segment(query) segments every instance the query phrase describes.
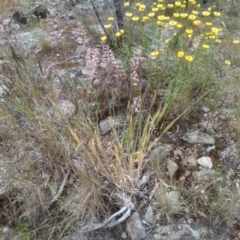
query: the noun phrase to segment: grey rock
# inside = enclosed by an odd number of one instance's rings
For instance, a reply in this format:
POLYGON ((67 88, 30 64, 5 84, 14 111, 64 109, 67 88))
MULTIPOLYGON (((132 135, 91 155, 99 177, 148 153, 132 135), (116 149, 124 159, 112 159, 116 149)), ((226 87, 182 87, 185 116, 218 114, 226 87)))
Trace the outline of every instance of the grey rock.
POLYGON ((169 159, 167 161, 167 166, 168 172, 170 177, 172 178, 174 174, 178 169, 178 165, 173 161, 169 159))
POLYGON ((195 157, 193 156, 189 156, 182 159, 183 166, 184 165, 194 167, 198 166, 197 165, 197 161, 195 157))
POLYGON ((17 22, 22 24, 26 24, 27 22, 27 18, 26 18, 24 13, 21 11, 20 10, 16 11, 12 16, 12 19, 17 22))
POLYGON ((153 211, 152 207, 150 206, 148 206, 147 210, 144 216, 144 220, 148 222, 149 223, 153 223, 154 222, 153 211))
POLYGON ((139 217, 139 214, 136 212, 134 212, 129 218, 127 221, 127 225, 126 228, 127 232, 130 237, 131 240, 139 240, 144 238, 146 234, 145 231, 145 230, 139 217))
POLYGON ((154 161, 152 160, 157 161, 155 160, 160 161, 161 161, 165 159, 165 158, 169 156, 171 149, 172 151, 172 146, 165 144, 167 145, 161 145, 156 148, 152 150, 149 158, 149 161, 154 161))
POLYGON ((211 169, 208 169, 205 168, 201 169, 201 170, 197 172, 198 171, 193 172, 192 175, 194 179, 194 180, 201 181, 211 181, 215 179, 216 179, 217 175, 218 175, 217 172, 211 169))
POLYGON ((210 157, 204 156, 198 159, 197 160, 198 163, 201 167, 206 168, 212 168, 213 165, 210 157))
POLYGON ((198 130, 197 131, 193 131, 185 134, 181 137, 181 139, 188 143, 193 144, 199 144, 210 145, 214 145, 215 143, 215 141, 213 137, 207 134, 203 133, 198 130))
POLYGON ((75 113, 76 109, 75 105, 70 101, 68 100, 62 100, 58 102, 58 107, 59 108, 55 109, 54 114, 59 117, 63 117, 60 115, 62 115, 68 118, 69 117, 70 117, 75 113))
POLYGON ((122 127, 124 126, 124 122, 122 116, 118 116, 114 117, 109 117, 106 119, 100 121, 99 125, 100 133, 103 134, 104 134, 111 131, 112 129, 122 127))
POLYGON ((202 227, 202 228, 198 226, 198 228, 197 229, 193 229, 189 224, 170 224, 172 225, 158 227, 158 228, 153 231, 154 235, 154 239, 165 240, 174 240, 185 239, 198 240, 202 239, 207 232, 207 230, 206 229, 202 227))

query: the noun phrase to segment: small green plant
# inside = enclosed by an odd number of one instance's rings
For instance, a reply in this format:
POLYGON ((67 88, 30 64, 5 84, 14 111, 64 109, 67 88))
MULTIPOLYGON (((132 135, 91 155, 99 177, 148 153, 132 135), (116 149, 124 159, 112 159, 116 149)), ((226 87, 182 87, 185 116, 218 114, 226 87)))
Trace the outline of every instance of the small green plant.
POLYGON ((39 31, 36 31, 36 36, 40 45, 41 49, 45 52, 50 52, 52 49, 52 45, 50 40, 45 32, 41 30, 37 30, 39 31))
POLYGON ((34 239, 34 234, 31 229, 27 226, 27 224, 21 221, 19 221, 18 220, 17 225, 14 230, 15 235, 19 237, 20 237, 21 240, 30 240, 34 239))

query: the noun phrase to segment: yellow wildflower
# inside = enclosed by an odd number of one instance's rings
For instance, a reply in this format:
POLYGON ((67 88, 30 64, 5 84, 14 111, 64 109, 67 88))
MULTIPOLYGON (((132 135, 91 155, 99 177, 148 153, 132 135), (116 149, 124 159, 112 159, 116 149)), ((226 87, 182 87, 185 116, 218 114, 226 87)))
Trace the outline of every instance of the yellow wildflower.
POLYGON ((116 32, 115 35, 116 37, 120 37, 121 35, 121 33, 120 32, 116 32))
POLYGON ((163 22, 161 21, 157 21, 157 25, 159 26, 163 26, 163 22))
POLYGON ((108 24, 103 26, 105 27, 103 28, 108 29, 112 27, 112 25, 110 24, 108 24))
POLYGON ((156 15, 154 14, 156 13, 152 12, 147 15, 150 17, 154 17, 156 15))
POLYGON ((193 61, 193 56, 190 55, 186 55, 185 57, 186 61, 191 62, 193 61))
POLYGON ((208 26, 212 26, 212 23, 210 22, 206 22, 205 25, 208 26))
POLYGON ((101 41, 104 42, 106 42, 107 38, 108 37, 104 35, 104 36, 101 37, 101 41))
POLYGON ((131 17, 132 15, 132 13, 127 12, 124 14, 128 17, 131 17))
POLYGON ((150 18, 147 16, 143 16, 142 20, 145 21, 146 21, 150 18))
POLYGON ((165 40, 165 44, 169 44, 169 40, 165 40))
POLYGON ((205 44, 203 44, 202 47, 204 49, 209 49, 211 47, 209 45, 205 44))
POLYGON ((139 3, 135 3, 135 6, 138 7, 142 4, 138 2, 139 3))
POLYGON ((165 16, 163 15, 161 15, 157 17, 158 20, 163 21, 165 20, 165 16))
POLYGON ((218 28, 214 27, 212 28, 211 29, 212 33, 214 34, 218 34, 219 30, 218 28))
POLYGON ((192 14, 191 13, 188 17, 188 19, 192 21, 196 19, 196 16, 192 14))
POLYGON ((181 2, 177 1, 175 1, 175 5, 176 7, 180 7, 181 6, 181 2))
POLYGON ((129 7, 130 6, 130 2, 125 2, 124 5, 124 7, 129 7))
POLYGON ((210 7, 206 9, 208 10, 206 11, 211 12, 212 10, 212 8, 210 7))
POLYGON ((225 60, 225 64, 228 65, 232 64, 231 63, 229 60, 225 60))
POLYGON ((125 30, 124 32, 124 29, 120 29, 119 32, 122 34, 124 34, 125 30))
POLYGON ((158 2, 163 3, 165 1, 163 0, 158 0, 158 2))
POLYGON ((215 12, 212 14, 216 17, 218 17, 222 14, 219 12, 215 12))
POLYGON ((202 14, 204 17, 210 16, 210 12, 206 11, 203 11, 202 14))
POLYGON ((175 18, 179 18, 180 16, 180 14, 178 13, 173 13, 173 15, 175 18))
POLYGON ((187 34, 192 34, 193 32, 193 30, 191 29, 187 29, 185 30, 187 34))
POLYGON ((192 37, 192 34, 189 34, 187 35, 189 39, 190 38, 192 37))
POLYGON ((132 20, 134 21, 138 21, 139 19, 139 17, 133 17, 132 20))
POLYGON ((152 12, 156 12, 160 9, 157 8, 152 8, 152 12))
POLYGON ((188 14, 186 13, 181 13, 180 16, 182 18, 187 18, 188 14))
POLYGON ((153 51, 150 55, 154 57, 158 56, 159 54, 159 52, 157 51, 153 51))
POLYGON ((167 4, 167 8, 169 9, 173 9, 174 8, 174 4, 167 4))
POLYGON ((183 25, 182 24, 178 24, 175 26, 179 29, 183 27, 183 25))
POLYGON ((175 21, 170 21, 169 24, 171 26, 176 26, 177 24, 177 22, 175 21))
POLYGON ((184 51, 179 51, 177 54, 178 59, 179 58, 183 58, 185 54, 184 51))
POLYGON ((165 16, 164 19, 165 20, 169 20, 171 18, 169 16, 165 16))
POLYGON ((180 8, 185 9, 186 8, 186 4, 182 4, 181 3, 180 8))
POLYGON ((108 17, 109 22, 110 21, 113 21, 114 19, 114 17, 108 17))
POLYGON ((198 26, 202 23, 201 22, 200 20, 197 20, 193 21, 193 23, 194 26, 198 26))
POLYGON ((198 15, 198 11, 192 10, 192 14, 194 15, 198 15))
POLYGON ((239 40, 233 40, 233 44, 239 44, 240 42, 239 40))
POLYGON ((221 40, 220 39, 216 39, 215 42, 219 44, 221 43, 221 40))
POLYGON ((210 35, 209 38, 210 39, 215 39, 215 36, 214 35, 210 35))

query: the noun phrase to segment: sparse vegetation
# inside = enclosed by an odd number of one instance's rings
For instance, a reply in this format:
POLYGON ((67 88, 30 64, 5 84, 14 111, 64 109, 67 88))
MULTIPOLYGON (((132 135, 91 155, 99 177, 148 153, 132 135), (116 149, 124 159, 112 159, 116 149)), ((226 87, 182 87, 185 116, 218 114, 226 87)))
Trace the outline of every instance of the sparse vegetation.
POLYGON ((64 23, 59 23, 64 30, 50 34, 47 27, 36 33, 40 48, 36 54, 19 56, 12 46, 1 50, 7 61, 1 63, 0 94, 1 99, 0 104, 0 187, 6 189, 6 199, 0 201, 4 207, 0 209, 0 224, 5 219, 4 224, 14 228, 20 239, 60 239, 71 226, 77 221, 84 231, 98 228, 100 222, 105 227, 113 223, 109 219, 112 215, 127 206, 127 210, 139 210, 143 207, 138 202, 151 196, 154 211, 172 221, 186 215, 195 217, 212 216, 212 221, 209 225, 225 224, 232 237, 239 228, 240 197, 239 192, 239 171, 232 156, 238 158, 240 129, 239 128, 239 55, 240 33, 238 15, 230 13, 235 9, 240 9, 239 3, 235 2, 231 6, 221 1, 203 6, 194 0, 182 1, 143 1, 124 2, 125 12, 124 27, 117 29, 114 14, 108 16, 104 23, 104 27, 107 34, 98 36, 99 41, 93 45, 88 42, 91 37, 81 26, 76 30, 82 33, 79 38, 70 38, 70 25, 64 28, 64 23), (214 163, 213 172, 203 180, 198 174, 198 168, 184 165, 180 161, 188 155, 200 156, 198 146, 184 145, 178 137, 190 128, 202 126, 207 120, 207 127, 215 124, 210 133, 218 140, 216 150, 201 150, 206 154, 213 155, 214 163), (159 161, 151 161, 152 150, 162 144, 172 145, 171 157, 180 167, 171 177, 166 167, 167 156, 159 161), (63 71, 70 66, 77 66, 81 73, 75 78, 69 74, 65 80, 63 71), (201 112, 201 106, 205 106, 213 113, 207 118, 192 115, 196 112, 201 112), (151 171, 151 175, 142 189, 137 187, 143 175, 151 171), (108 118, 109 131, 102 132, 98 124, 108 118), (77 57, 73 54, 78 46, 84 45, 87 49, 79 51, 77 57), (229 110, 225 120, 219 112, 222 108, 229 110), (185 154, 175 154, 174 148, 180 149, 185 154), (224 150, 231 145, 237 146, 235 150, 224 150), (227 143, 222 148, 220 142, 223 138, 227 143), (85 63, 72 61, 83 58, 85 63), (221 162, 218 151, 223 153, 221 162), (84 81, 80 83, 81 75, 84 75, 84 81))

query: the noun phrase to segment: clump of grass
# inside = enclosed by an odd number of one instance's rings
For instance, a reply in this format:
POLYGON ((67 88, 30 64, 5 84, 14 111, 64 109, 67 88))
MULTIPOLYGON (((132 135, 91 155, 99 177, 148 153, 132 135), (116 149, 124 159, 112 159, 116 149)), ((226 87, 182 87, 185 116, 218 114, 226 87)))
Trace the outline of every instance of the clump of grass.
POLYGON ((47 35, 47 33, 41 30, 37 30, 39 31, 36 31, 36 36, 37 38, 42 51, 46 52, 50 52, 52 49, 53 48, 50 40, 47 35))

